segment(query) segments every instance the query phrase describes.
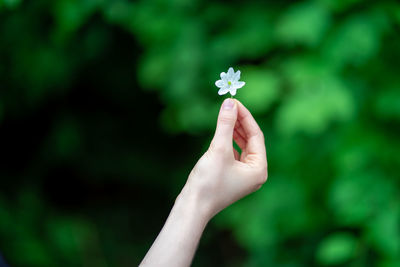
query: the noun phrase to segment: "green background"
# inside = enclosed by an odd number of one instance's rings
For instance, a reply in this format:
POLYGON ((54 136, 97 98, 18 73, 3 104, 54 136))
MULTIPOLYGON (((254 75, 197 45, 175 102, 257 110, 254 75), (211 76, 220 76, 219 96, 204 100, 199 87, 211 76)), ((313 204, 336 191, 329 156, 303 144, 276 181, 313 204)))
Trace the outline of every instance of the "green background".
POLYGON ((214 82, 231 66, 242 71, 242 80, 247 83, 236 95, 252 112, 265 134, 269 164, 269 179, 262 189, 233 205, 215 217, 207 227, 192 266, 400 266, 400 4, 396 1, 327 0, 303 1, 97 0, 0 0, 0 216, 0 252, 11 266, 133 266, 140 262, 162 226, 193 165, 206 149, 214 131, 218 109, 224 97, 218 96, 214 82))

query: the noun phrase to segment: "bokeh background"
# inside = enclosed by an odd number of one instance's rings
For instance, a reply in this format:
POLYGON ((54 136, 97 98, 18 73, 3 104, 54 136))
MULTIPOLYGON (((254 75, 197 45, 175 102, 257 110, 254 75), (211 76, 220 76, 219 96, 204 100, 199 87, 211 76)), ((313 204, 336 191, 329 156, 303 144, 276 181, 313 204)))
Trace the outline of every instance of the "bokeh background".
POLYGON ((265 133, 269 162, 269 179, 262 189, 240 201, 218 215, 208 225, 193 263, 199 266, 400 266, 400 5, 399 1, 325 0, 288 1, 112 0, 0 0, 0 210, 0 253, 10 266, 137 266, 158 233, 191 169, 207 147, 214 131, 218 109, 224 97, 218 96, 214 82, 231 66, 241 70, 246 86, 238 91, 237 98, 251 110, 265 133))

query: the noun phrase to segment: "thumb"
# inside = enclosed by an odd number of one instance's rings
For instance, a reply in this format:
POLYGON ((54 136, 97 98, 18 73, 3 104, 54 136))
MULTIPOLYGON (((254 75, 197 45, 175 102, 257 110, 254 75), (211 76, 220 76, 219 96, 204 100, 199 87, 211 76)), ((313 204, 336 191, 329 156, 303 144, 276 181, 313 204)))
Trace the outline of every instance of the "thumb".
POLYGON ((217 124, 216 131, 212 142, 214 146, 221 147, 232 147, 233 132, 237 118, 237 104, 235 100, 231 98, 227 98, 223 103, 220 109, 217 124))

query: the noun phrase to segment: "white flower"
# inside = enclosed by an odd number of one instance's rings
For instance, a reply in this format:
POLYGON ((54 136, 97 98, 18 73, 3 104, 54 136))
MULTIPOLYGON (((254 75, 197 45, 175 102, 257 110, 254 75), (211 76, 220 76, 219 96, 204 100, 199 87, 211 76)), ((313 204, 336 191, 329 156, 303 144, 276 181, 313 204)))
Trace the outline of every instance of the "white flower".
POLYGON ((237 89, 239 89, 245 85, 245 82, 241 81, 239 81, 241 72, 239 70, 235 73, 232 67, 230 67, 227 73, 223 72, 220 74, 221 80, 216 81, 215 84, 218 88, 220 88, 218 92, 219 95, 223 95, 229 92, 233 97, 236 93, 237 89))

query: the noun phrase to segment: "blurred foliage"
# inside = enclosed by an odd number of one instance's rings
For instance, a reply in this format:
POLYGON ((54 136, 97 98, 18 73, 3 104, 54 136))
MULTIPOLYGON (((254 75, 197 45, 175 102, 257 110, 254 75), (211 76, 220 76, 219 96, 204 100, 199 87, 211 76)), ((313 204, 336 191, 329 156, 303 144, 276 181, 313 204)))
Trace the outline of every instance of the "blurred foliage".
POLYGON ((0 147, 3 159, 0 164, 0 252, 11 266, 130 266, 138 264, 160 229, 176 196, 195 162, 207 146, 213 131, 221 99, 214 84, 220 72, 232 66, 241 70, 246 85, 236 96, 252 111, 265 134, 269 160, 269 180, 262 189, 225 210, 208 225, 193 266, 400 266, 400 64, 400 4, 394 0, 374 1, 352 0, 256 1, 142 0, 138 1, 118 0, 0 0, 0 147))

